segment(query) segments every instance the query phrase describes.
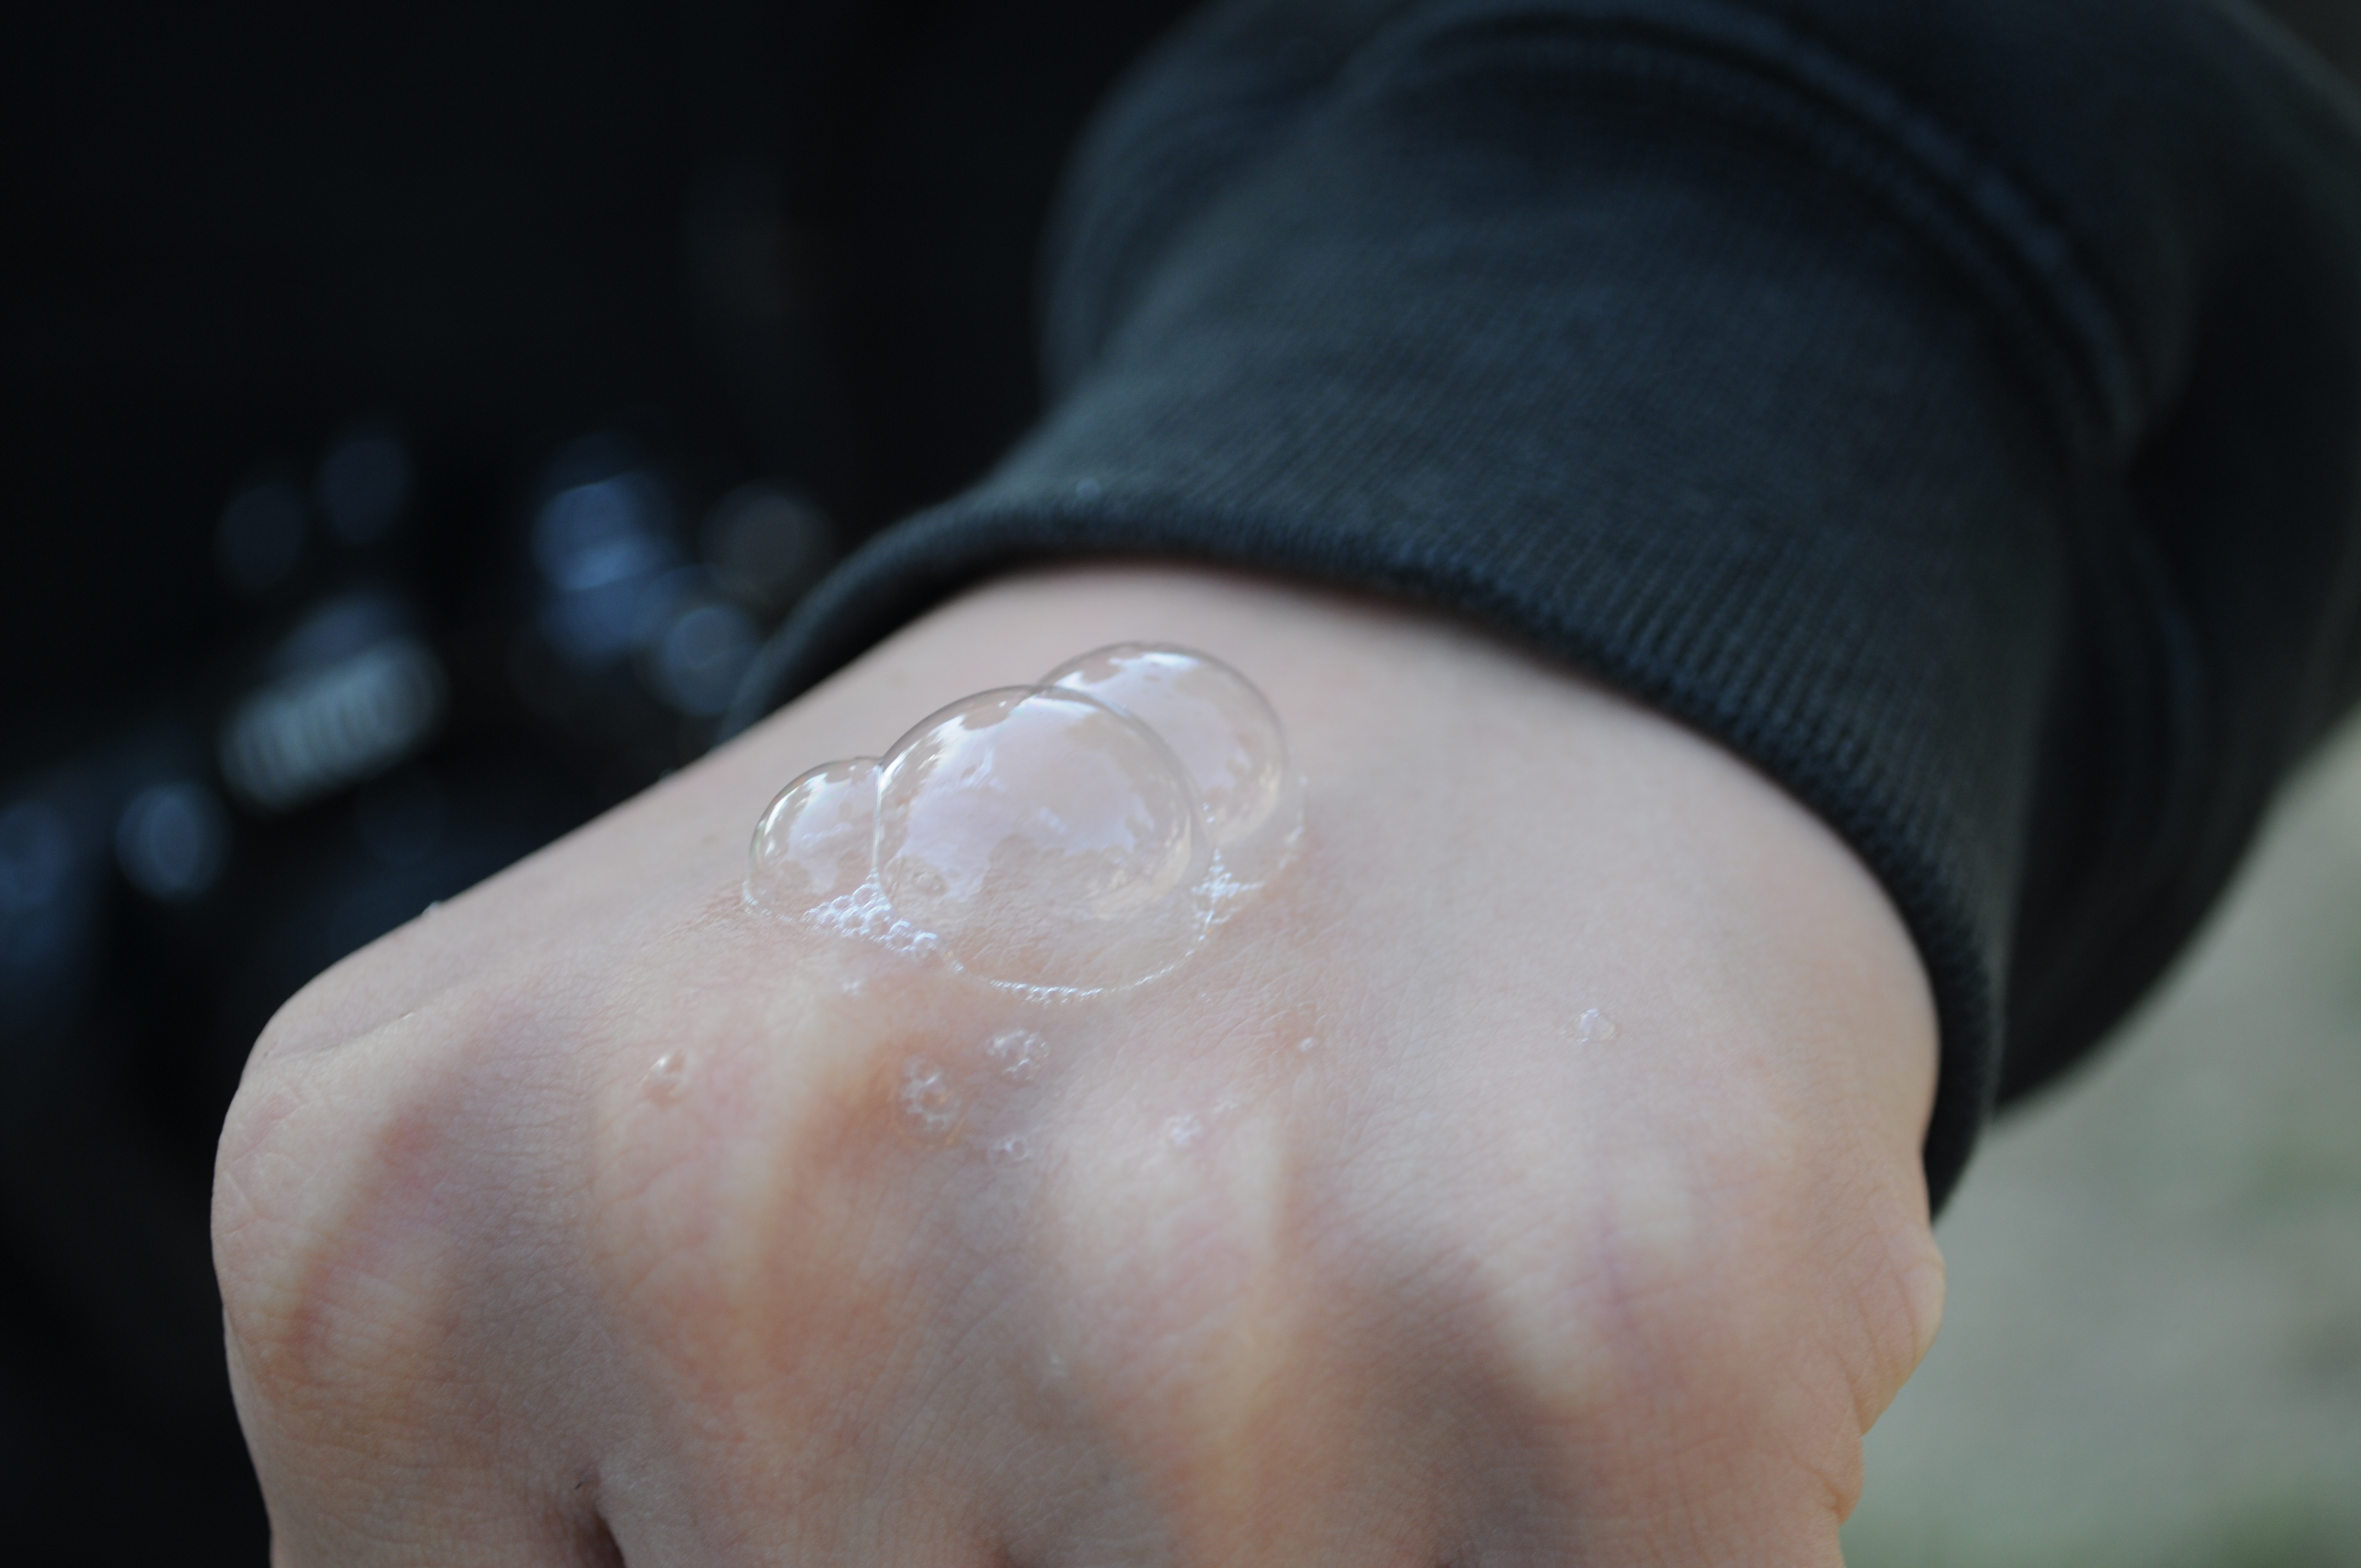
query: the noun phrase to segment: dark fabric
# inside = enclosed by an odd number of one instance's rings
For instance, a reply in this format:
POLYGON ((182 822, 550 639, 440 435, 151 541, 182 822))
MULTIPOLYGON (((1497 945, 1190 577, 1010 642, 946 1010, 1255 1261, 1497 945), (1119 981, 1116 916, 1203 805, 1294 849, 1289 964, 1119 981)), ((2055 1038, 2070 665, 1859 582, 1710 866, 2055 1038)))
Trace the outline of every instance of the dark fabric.
POLYGON ((979 487, 881 535, 807 602, 763 655, 736 715, 745 723, 952 591, 1020 562, 1110 553, 1207 558, 1392 593, 1466 613, 1609 681, 1731 745, 1828 819, 1883 880, 1917 940, 1938 998, 1944 1061, 1926 1161, 1939 1202, 1994 1102, 2043 1082, 2089 1047, 2166 965, 2224 882, 2275 783, 2356 691, 2361 589, 2361 112, 2326 69, 2254 11, 2213 0, 1248 0, 1203 12, 1132 75, 1078 152, 1051 252, 1046 339, 1055 401, 1042 424, 979 487))

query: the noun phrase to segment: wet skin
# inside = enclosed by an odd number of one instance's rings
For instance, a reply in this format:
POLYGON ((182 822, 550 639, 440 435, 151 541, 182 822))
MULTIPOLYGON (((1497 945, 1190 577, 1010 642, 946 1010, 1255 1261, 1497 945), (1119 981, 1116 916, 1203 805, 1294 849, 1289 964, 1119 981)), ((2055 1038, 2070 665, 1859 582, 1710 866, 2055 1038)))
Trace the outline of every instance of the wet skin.
POLYGON ((1936 1048, 1923 973, 1883 893, 1828 830, 1741 763, 1685 730, 1484 635, 1417 612, 1179 568, 1126 565, 1005 580, 938 610, 727 750, 335 968, 289 1004, 260 1041, 223 1139, 214 1215, 233 1375, 285 1564, 1345 1565, 1837 1562, 1836 1527, 1858 1492, 1860 1440, 1931 1339, 1942 1291, 1917 1161, 1936 1048), (825 759, 876 754, 918 717, 980 687, 1028 681, 1078 650, 1137 637, 1206 648, 1251 675, 1284 718, 1310 787, 1297 861, 1177 971, 1136 991, 1049 1009, 750 910, 740 896, 748 827, 784 782, 825 759), (996 1073, 993 1039, 1038 1032, 1042 1059, 1021 1084, 996 1073), (912 1063, 942 1072, 939 1123, 912 1113, 912 1063))

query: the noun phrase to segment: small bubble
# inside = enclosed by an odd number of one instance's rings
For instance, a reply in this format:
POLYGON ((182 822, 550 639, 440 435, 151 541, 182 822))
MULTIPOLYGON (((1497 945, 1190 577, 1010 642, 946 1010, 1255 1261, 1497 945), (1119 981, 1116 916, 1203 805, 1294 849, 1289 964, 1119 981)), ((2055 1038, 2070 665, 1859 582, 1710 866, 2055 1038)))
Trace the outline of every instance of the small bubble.
POLYGON ((995 1166, 1007 1167, 1024 1163, 1028 1160, 1032 1152, 1028 1139, 1020 1135, 1013 1135, 994 1141, 986 1148, 986 1162, 995 1166))
POLYGON ((1619 1032, 1616 1022, 1600 1009, 1591 1008, 1583 1012, 1577 1020, 1574 1031, 1574 1038, 1578 1043, 1601 1043, 1615 1038, 1619 1032))
POLYGON ((752 845, 747 891, 753 902, 786 916, 807 916, 839 900, 858 895, 867 883, 876 812, 876 764, 873 759, 855 758, 813 769, 792 783, 775 797, 758 824, 752 845))
POLYGON ((957 1124, 962 1106, 959 1090, 944 1069, 923 1058, 916 1058, 905 1065, 899 1099, 903 1111, 921 1131, 937 1137, 950 1132, 957 1124))
POLYGON ((642 1089, 647 1097, 660 1102, 669 1103, 678 1101, 686 1091, 689 1069, 689 1057, 686 1049, 674 1049, 659 1057, 648 1070, 643 1080, 642 1089))
POLYGON ((1012 1083, 1027 1083, 1036 1077, 1047 1053, 1047 1045, 1042 1036, 1030 1030, 1014 1029, 996 1034, 986 1046, 986 1055, 1000 1076, 1012 1083))
POLYGON ((1309 1053, 1318 1048, 1320 1042, 1316 1036, 1307 1036, 1298 1040, 1295 1048, 1300 1053, 1309 1053))
POLYGON ((1193 1113, 1182 1113, 1170 1117, 1165 1124, 1164 1133, 1168 1145, 1176 1149, 1185 1149, 1194 1146, 1202 1140, 1206 1131, 1205 1122, 1193 1113))

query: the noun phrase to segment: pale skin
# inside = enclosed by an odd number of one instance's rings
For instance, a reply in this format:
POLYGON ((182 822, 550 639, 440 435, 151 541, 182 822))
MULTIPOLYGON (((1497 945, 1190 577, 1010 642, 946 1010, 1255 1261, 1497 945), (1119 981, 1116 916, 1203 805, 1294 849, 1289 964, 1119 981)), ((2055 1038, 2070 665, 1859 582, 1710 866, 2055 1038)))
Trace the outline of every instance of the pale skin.
POLYGON ((1152 564, 1078 568, 990 583, 914 624, 733 745, 332 970, 286 1006, 258 1044, 223 1137, 214 1217, 233 1379, 272 1517, 275 1564, 840 1564, 898 1568, 1829 1563, 1861 1484, 1861 1438, 1930 1343, 1943 1292, 1918 1158, 1936 1063, 1931 1003, 1914 948, 1881 889, 1830 830, 1747 765, 1687 730, 1488 635, 1423 611, 1152 564), (1309 786, 1303 850, 1287 873, 1173 977, 1084 1009, 1033 1015, 1055 1055, 1017 1111, 1031 1157, 994 1165, 970 1142, 912 1136, 895 1089, 913 1053, 952 1058, 1026 1006, 940 970, 891 970, 849 992, 840 953, 741 902, 747 830, 776 788, 816 762, 879 751, 937 706, 1127 638, 1209 650, 1254 678, 1285 719, 1309 786), (1589 1008, 1616 1021, 1612 1038, 1580 1038, 1589 1008))

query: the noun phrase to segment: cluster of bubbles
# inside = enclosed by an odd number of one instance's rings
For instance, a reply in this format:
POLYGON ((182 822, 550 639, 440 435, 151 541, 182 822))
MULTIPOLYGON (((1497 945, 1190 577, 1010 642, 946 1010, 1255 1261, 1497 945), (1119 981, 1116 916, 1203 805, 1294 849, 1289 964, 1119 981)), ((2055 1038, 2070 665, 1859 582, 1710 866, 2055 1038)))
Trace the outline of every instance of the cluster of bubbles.
POLYGON ((911 955, 934 956, 1001 988, 1043 996, 1083 995, 1133 985, 1167 972, 1290 860, 1301 832, 1301 792, 1278 718, 1259 692, 1233 668, 1203 653, 1170 645, 1123 643, 1089 652, 1049 672, 1038 684, 983 691, 924 719, 884 756, 830 762, 801 775, 776 796, 755 828, 746 890, 750 902, 775 914, 881 943, 911 955))
POLYGON ((913 1058, 903 1065, 896 1097, 907 1130, 923 1143, 940 1145, 960 1142, 965 1122, 975 1121, 986 1163, 1009 1167, 1025 1163, 1033 1154, 1033 1140, 1009 1113, 1020 1108, 1004 1085, 1021 1091, 1037 1082, 1049 1058, 1049 1047, 1042 1034, 1025 1028, 1007 1028, 990 1034, 969 1070, 927 1057, 913 1058), (1000 1118, 995 1125, 991 1113, 996 1101, 1000 1118))

